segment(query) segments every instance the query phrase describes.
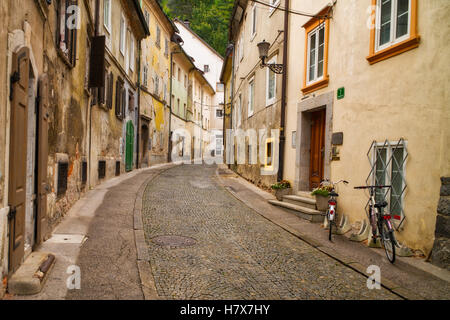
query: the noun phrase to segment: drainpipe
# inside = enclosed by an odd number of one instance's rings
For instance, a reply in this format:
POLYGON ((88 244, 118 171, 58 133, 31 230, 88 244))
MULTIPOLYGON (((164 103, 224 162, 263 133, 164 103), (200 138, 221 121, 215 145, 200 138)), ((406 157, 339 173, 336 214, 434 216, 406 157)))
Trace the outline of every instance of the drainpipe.
POLYGON ((167 160, 169 164, 171 161, 171 154, 172 140, 171 128, 172 110, 172 106, 173 100, 172 102, 173 84, 173 56, 174 52, 170 52, 170 70, 171 70, 169 75, 170 79, 170 85, 169 104, 169 132, 168 151, 167 160))
POLYGON ((283 179, 284 165, 284 160, 285 142, 286 138, 285 133, 286 104, 287 96, 287 87, 288 65, 288 49, 289 27, 289 20, 290 0, 286 0, 285 6, 284 23, 284 33, 283 56, 283 69, 284 71, 282 77, 282 88, 281 109, 280 132, 279 157, 278 181, 281 181, 283 179))
MULTIPOLYGON (((232 65, 231 84, 231 89, 230 108, 230 129, 233 129, 233 118, 234 98, 234 93, 235 73, 235 46, 233 43, 232 58, 232 65)), ((229 163, 228 166, 229 169, 231 167, 231 163, 229 163)))
POLYGON ((137 129, 136 134, 137 132, 136 141, 136 148, 137 146, 136 153, 136 169, 139 169, 139 164, 140 144, 140 95, 141 85, 140 81, 141 81, 140 75, 141 65, 141 41, 138 41, 138 63, 137 70, 138 74, 137 85, 137 96, 138 102, 137 100, 138 105, 137 110, 137 129))
MULTIPOLYGON (((88 103, 89 113, 89 159, 88 163, 89 175, 88 173, 89 181, 89 187, 92 187, 91 170, 92 158, 92 113, 93 107, 91 106, 91 102, 89 99, 88 103)), ((100 8, 100 0, 96 0, 94 30, 94 35, 97 36, 99 35, 99 29, 100 11, 99 6, 100 8)), ((92 43, 91 45, 91 51, 92 49, 92 43)))

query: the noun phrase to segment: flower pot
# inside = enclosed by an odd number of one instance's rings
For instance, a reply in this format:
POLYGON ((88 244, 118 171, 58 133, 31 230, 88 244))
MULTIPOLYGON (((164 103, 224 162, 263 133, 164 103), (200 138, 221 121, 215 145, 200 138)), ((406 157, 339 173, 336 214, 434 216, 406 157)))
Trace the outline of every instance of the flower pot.
POLYGON ((283 189, 276 189, 275 191, 275 195, 278 201, 282 201, 283 200, 283 196, 292 194, 291 193, 292 188, 287 188, 283 189))
POLYGON ((315 195, 316 201, 316 207, 318 211, 325 212, 328 210, 328 203, 329 197, 327 196, 319 195, 315 195))

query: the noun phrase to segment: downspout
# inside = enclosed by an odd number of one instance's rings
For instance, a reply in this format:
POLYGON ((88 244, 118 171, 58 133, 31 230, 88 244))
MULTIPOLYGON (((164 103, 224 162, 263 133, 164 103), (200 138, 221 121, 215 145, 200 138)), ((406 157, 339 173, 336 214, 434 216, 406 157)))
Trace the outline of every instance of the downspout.
MULTIPOLYGON (((91 102, 90 100, 88 104, 89 112, 89 165, 88 163, 89 171, 89 186, 92 187, 91 170, 92 158, 92 115, 93 105, 92 107, 91 102)), ((96 0, 95 16, 94 29, 94 36, 98 36, 99 32, 100 8, 99 10, 100 4, 100 0, 96 0)), ((92 49, 92 43, 91 45, 91 51, 92 49)))
POLYGON ((285 142, 286 138, 285 133, 286 104, 287 100, 287 87, 288 65, 288 49, 289 27, 289 20, 290 0, 286 0, 285 6, 284 23, 284 33, 283 56, 283 70, 284 70, 282 78, 282 89, 281 108, 280 131, 279 158, 278 182, 283 179, 284 167, 284 160, 285 142))
POLYGON ((140 100, 141 82, 140 84, 141 79, 140 75, 141 65, 141 41, 142 40, 138 41, 138 64, 137 68, 138 76, 137 82, 138 80, 137 87, 138 102, 137 113, 137 127, 136 148, 137 146, 136 153, 137 153, 136 158, 136 169, 139 169, 139 164, 140 144, 140 100))
MULTIPOLYGON (((234 99, 235 93, 234 95, 235 73, 235 46, 233 43, 232 60, 232 66, 231 83, 231 87, 230 114, 230 129, 234 129, 233 126, 233 113, 234 103, 234 99)), ((228 166, 229 169, 231 167, 231 163, 229 163, 228 166)), ((233 149, 234 147, 234 142, 233 144, 233 149)), ((234 150, 233 153, 234 157, 235 156, 234 154, 234 150)), ((233 158, 233 162, 234 164, 234 160, 233 158)), ((231 135, 232 137, 234 136, 232 135, 231 135)))
POLYGON ((169 73, 170 79, 170 85, 169 104, 169 132, 168 151, 167 160, 169 164, 171 161, 171 155, 172 139, 171 128, 172 110, 172 106, 173 100, 172 102, 173 84, 173 56, 174 52, 171 52, 170 55, 170 75, 169 73))

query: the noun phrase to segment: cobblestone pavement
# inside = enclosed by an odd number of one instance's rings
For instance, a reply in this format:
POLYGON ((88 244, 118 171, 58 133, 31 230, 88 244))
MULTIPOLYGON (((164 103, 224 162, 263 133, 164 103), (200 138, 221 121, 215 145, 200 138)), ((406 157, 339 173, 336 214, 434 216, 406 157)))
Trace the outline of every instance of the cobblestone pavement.
POLYGON ((366 285, 366 277, 339 263, 264 218, 235 198, 216 182, 215 177, 216 166, 184 165, 166 171, 150 182, 145 191, 143 201, 143 218, 152 271, 159 297, 163 299, 397 299, 398 297, 385 289, 377 290, 369 290, 366 285), (155 237, 168 235, 191 237, 197 240, 196 245, 181 247, 169 247, 156 244, 155 237))

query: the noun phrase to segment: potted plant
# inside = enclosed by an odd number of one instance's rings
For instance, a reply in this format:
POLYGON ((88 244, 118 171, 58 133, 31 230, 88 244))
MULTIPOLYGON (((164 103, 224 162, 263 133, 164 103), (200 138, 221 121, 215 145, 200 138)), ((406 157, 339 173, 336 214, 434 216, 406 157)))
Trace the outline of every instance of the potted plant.
POLYGON ((286 180, 282 180, 282 181, 276 183, 271 186, 272 189, 275 190, 275 195, 278 201, 282 201, 283 197, 283 196, 291 194, 291 184, 290 182, 286 180))
POLYGON ((311 194, 315 196, 316 202, 316 206, 318 211, 322 211, 323 212, 328 210, 328 206, 329 194, 332 191, 333 187, 330 183, 322 182, 319 186, 313 190, 311 194))

